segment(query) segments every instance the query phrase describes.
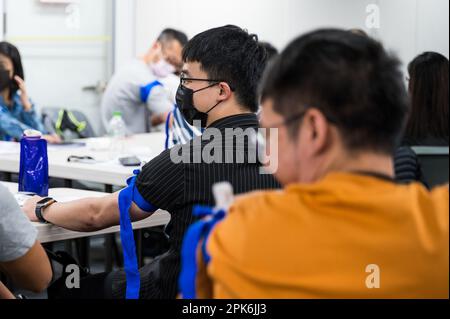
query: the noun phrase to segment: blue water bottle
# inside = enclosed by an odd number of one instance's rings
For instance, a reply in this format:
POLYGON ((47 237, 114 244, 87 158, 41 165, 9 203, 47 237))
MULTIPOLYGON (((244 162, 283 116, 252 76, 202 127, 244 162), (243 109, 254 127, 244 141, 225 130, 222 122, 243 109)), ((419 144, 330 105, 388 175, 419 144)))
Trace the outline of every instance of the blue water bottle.
POLYGON ((20 159, 19 182, 19 192, 31 192, 43 197, 48 196, 49 182, 48 160, 47 149, 47 141, 43 139, 40 132, 32 130, 26 130, 20 142, 21 146, 20 159))

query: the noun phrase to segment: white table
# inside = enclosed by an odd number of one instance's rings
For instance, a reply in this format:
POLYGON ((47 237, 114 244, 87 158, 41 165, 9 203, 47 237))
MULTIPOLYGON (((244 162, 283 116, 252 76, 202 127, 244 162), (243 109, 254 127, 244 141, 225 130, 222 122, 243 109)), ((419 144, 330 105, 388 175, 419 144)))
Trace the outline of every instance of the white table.
MULTIPOLYGON (((132 175, 136 167, 124 167, 118 163, 111 151, 111 141, 107 138, 94 138, 90 139, 79 140, 87 144, 83 147, 71 146, 48 146, 49 170, 49 176, 69 180, 75 180, 93 182, 109 185, 126 186, 126 181, 128 177, 132 175), (90 156, 100 163, 91 164, 67 162, 67 158, 72 155, 79 156, 90 156)), ((143 161, 147 162, 160 154, 164 149, 165 137, 165 133, 150 133, 148 134, 140 134, 129 137, 124 141, 125 148, 123 155, 135 155, 143 161)), ((8 142, 6 143, 0 143, 0 172, 15 173, 19 173, 20 159, 20 144, 8 142)))
MULTIPOLYGON (((87 144, 82 147, 48 145, 49 171, 49 177, 61 178, 66 181, 67 189, 51 190, 50 194, 55 197, 59 194, 74 193, 71 181, 76 180, 104 184, 107 193, 111 193, 114 185, 122 187, 126 185, 126 181, 137 167, 124 167, 118 163, 117 159, 112 158, 118 154, 112 154, 111 139, 105 138, 90 138, 90 139, 79 140, 87 144), (100 163, 90 164, 68 162, 67 158, 72 155, 79 156, 90 156, 100 163)), ((138 134, 127 138, 124 142, 125 147, 123 155, 136 155, 142 161, 147 162, 160 154, 164 149, 165 133, 150 133, 148 134, 138 134)), ((119 226, 93 233, 81 233, 71 231, 54 226, 37 224, 39 231, 39 239, 42 243, 70 239, 87 237, 106 233, 107 246, 106 253, 106 271, 112 271, 112 258, 111 249, 113 240, 113 233, 119 231, 119 226)), ((0 142, 0 172, 13 173, 18 174, 20 163, 20 143, 0 142)), ((133 225, 138 231, 138 247, 142 234, 140 229, 163 225, 167 224, 170 218, 167 212, 156 212, 153 216, 146 220, 133 225)), ((93 196, 104 196, 104 193, 77 191, 78 198, 93 196)), ((18 186, 14 186, 16 191, 18 186)))
MULTIPOLYGON (((94 236, 119 232, 119 226, 117 226, 106 229, 100 231, 87 233, 68 230, 54 225, 38 223, 33 223, 38 230, 38 239, 41 243, 45 243, 94 236)), ((61 188, 49 189, 49 195, 60 202, 65 202, 90 197, 102 197, 109 194, 99 192, 61 188)), ((170 214, 164 211, 159 210, 150 217, 144 220, 132 224, 134 229, 140 229, 166 225, 170 219, 170 214)), ((4 185, 13 193, 17 193, 18 189, 18 184, 14 183, 0 182, 4 185)))

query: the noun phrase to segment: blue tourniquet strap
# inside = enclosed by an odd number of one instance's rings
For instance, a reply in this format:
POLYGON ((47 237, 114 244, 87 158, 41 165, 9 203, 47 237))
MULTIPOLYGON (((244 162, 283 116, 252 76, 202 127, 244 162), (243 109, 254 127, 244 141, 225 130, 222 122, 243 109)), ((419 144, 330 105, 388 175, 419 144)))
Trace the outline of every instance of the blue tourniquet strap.
POLYGON ((134 174, 136 175, 127 180, 128 187, 122 190, 119 194, 120 226, 120 234, 122 243, 124 260, 124 265, 126 277, 126 299, 139 299, 140 281, 140 277, 136 253, 136 249, 132 225, 129 213, 130 208, 133 202, 142 210, 146 212, 152 212, 156 211, 156 207, 146 202, 136 188, 135 184, 137 176, 141 171, 135 169, 134 174))
POLYGON ((206 247, 208 238, 215 225, 223 219, 226 213, 222 210, 216 211, 211 207, 195 206, 193 213, 194 217, 203 218, 190 226, 185 236, 182 247, 181 255, 182 261, 182 267, 179 279, 179 285, 182 298, 187 299, 196 299, 196 291, 197 261, 197 249, 199 244, 203 239, 202 252, 206 265, 210 262, 211 258, 207 252, 206 247))

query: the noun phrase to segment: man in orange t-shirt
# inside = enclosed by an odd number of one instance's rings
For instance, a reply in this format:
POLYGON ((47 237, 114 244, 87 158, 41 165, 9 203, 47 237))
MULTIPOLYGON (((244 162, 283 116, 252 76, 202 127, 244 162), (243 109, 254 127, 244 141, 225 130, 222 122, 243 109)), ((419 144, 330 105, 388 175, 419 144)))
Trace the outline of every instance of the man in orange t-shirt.
MULTIPOLYGON (((278 157, 270 156, 271 165, 278 163, 276 177, 284 186, 284 191, 255 193, 237 200, 224 220, 215 227, 207 240, 206 249, 211 258, 206 268, 200 253, 201 266, 197 278, 197 297, 205 298, 449 298, 449 191, 447 185, 430 191, 419 184, 401 185, 395 182, 392 155, 399 140, 408 110, 408 100, 398 60, 386 52, 382 45, 370 38, 339 30, 319 30, 298 38, 276 59, 267 72, 262 87, 262 107, 261 123, 264 128, 278 128, 278 157)), ((268 153, 273 154, 274 145, 268 145, 268 153)))

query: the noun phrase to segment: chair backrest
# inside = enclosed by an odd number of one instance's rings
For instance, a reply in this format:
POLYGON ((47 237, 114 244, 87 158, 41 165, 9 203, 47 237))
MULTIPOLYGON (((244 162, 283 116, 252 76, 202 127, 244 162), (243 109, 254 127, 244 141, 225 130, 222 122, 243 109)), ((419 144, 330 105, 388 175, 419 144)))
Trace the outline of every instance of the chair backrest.
POLYGON ((425 179, 428 185, 431 187, 449 183, 449 147, 441 147, 415 146, 417 147, 412 147, 413 151, 417 154, 422 170, 425 179))
POLYGON ((55 124, 58 118, 58 115, 60 108, 46 107, 41 110, 41 112, 43 117, 44 125, 46 130, 51 133, 55 133, 56 132, 55 128, 55 124))
MULTIPOLYGON (((51 132, 55 132, 55 125, 58 119, 61 108, 48 107, 42 109, 42 113, 45 118, 44 122, 46 129, 51 132)), ((72 113, 79 122, 86 122, 86 126, 83 131, 84 137, 97 137, 90 123, 85 114, 80 111, 74 110, 68 110, 72 113)))
POLYGON ((84 133, 86 136, 87 137, 96 137, 96 135, 87 117, 83 112, 77 110, 73 110, 71 111, 78 121, 82 122, 86 122, 86 127, 84 131, 84 133))

